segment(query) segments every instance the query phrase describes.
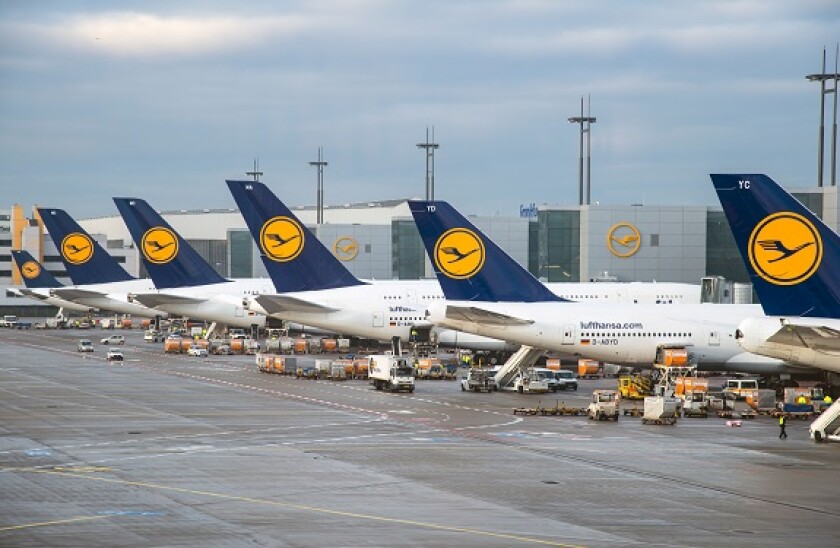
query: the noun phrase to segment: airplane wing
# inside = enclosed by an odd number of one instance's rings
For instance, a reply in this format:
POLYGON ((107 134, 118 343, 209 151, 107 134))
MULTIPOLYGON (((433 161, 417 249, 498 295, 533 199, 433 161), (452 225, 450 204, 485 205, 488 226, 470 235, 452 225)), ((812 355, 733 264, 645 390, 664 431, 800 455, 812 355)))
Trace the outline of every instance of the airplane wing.
POLYGON ((106 293, 102 292, 77 288, 56 288, 52 290, 53 295, 65 300, 74 301, 81 299, 100 298, 107 297, 106 293))
POLYGON ((315 302, 291 296, 278 294, 272 295, 259 295, 255 300, 270 314, 279 314, 285 312, 329 313, 338 311, 339 309, 331 307, 315 302))
POLYGON ((801 325, 788 323, 781 327, 779 331, 767 339, 768 342, 794 346, 799 346, 812 349, 816 351, 833 353, 840 352, 840 331, 831 327, 815 325, 801 325))
POLYGON ((147 293, 143 294, 132 294, 132 300, 150 308, 171 304, 199 304, 208 300, 207 298, 192 297, 163 293, 147 293))
POLYGON ((19 295, 28 297, 34 299, 41 300, 45 300, 49 298, 49 296, 43 293, 36 292, 30 289, 26 288, 17 288, 13 291, 19 295))
POLYGON ((534 324, 533 320, 522 319, 476 307, 468 307, 447 305, 445 317, 449 319, 500 326, 517 326, 534 324))

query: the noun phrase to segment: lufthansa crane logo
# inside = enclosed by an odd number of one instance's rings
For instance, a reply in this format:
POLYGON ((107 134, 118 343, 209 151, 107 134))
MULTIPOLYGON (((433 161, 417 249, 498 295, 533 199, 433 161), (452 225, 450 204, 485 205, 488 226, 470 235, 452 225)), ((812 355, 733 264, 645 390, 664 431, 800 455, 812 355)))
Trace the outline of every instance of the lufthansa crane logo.
POLYGON ((358 244, 356 240, 350 237, 341 237, 334 242, 333 249, 334 254, 340 261, 351 261, 358 255, 358 244))
POLYGON ((146 259, 153 264, 165 264, 173 260, 178 255, 179 243, 178 238, 174 232, 168 228, 158 226, 149 229, 144 234, 141 240, 141 250, 146 259))
POLYGON ((300 254, 304 247, 304 233, 302 228, 296 220, 285 216, 277 216, 265 222, 260 232, 260 245, 262 250, 269 259, 279 262, 286 262, 294 259, 300 254))
POLYGON ((753 230, 748 241, 748 253, 751 266, 761 278, 774 285, 793 285, 803 282, 812 276, 821 263, 823 252, 822 240, 815 226, 806 218, 798 214, 790 212, 780 212, 765 217, 753 230))
POLYGON ((459 279, 469 278, 479 272, 485 263, 485 247, 481 239, 471 230, 464 228, 455 228, 447 231, 437 239, 434 251, 434 261, 439 271, 450 278, 459 279))
POLYGON ((75 265, 80 265, 89 261, 93 254, 93 243, 88 235, 76 232, 65 236, 61 244, 61 253, 63 258, 69 263, 75 265))
POLYGON ((632 256, 640 249, 641 243, 640 231, 634 225, 625 222, 616 224, 611 227, 607 234, 607 244, 611 253, 618 257, 625 258, 632 256))
POLYGON ((38 277, 41 272, 41 267, 37 262, 29 260, 25 262, 20 269, 23 276, 27 279, 34 279, 38 277))

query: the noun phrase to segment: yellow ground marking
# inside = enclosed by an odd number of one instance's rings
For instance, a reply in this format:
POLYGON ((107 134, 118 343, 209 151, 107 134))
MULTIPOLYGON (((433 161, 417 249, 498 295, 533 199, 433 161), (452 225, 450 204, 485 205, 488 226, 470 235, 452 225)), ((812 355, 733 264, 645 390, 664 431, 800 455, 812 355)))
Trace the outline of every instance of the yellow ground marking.
POLYGON ((365 520, 404 525, 497 538, 542 545, 569 548, 581 548, 581 546, 561 543, 548 540, 462 527, 442 525, 433 523, 350 512, 264 499, 176 487, 143 482, 74 474, 59 471, 41 470, 28 470, 35 473, 66 476, 110 483, 210 497, 219 499, 232 500, 299 510, 365 520))
POLYGON ((84 516, 59 520, 10 526, 0 527, 0 532, 30 528, 64 524, 76 522, 93 520, 114 517, 109 515, 101 515, 97 516, 84 516))

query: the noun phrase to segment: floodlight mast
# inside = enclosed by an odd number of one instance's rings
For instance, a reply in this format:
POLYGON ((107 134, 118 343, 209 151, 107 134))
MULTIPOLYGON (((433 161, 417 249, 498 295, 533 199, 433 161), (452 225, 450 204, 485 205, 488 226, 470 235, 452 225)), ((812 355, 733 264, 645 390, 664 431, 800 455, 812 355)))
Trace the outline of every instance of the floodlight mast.
POLYGON ((316 207, 316 224, 321 225, 324 221, 323 217, 324 203, 324 179, 323 181, 324 167, 329 164, 323 160, 323 147, 319 147, 317 161, 312 161, 308 164, 317 167, 317 184, 316 207))
POLYGON ((431 141, 429 135, 429 127, 426 128, 426 141, 423 143, 417 143, 417 148, 425 150, 426 162, 425 195, 427 201, 434 200, 435 187, 434 168, 434 151, 439 148, 439 144, 434 142, 434 125, 432 128, 431 141))
POLYGON ((591 99, 588 95, 587 112, 584 116, 584 103, 583 96, 581 96, 580 105, 580 116, 568 118, 568 123, 580 124, 579 153, 579 205, 590 205, 591 199, 591 124, 596 122, 596 118, 591 116, 591 99), (584 134, 586 134, 586 151, 587 156, 586 169, 586 200, 584 203, 584 180, 583 176, 584 170, 583 156, 584 142, 584 134))

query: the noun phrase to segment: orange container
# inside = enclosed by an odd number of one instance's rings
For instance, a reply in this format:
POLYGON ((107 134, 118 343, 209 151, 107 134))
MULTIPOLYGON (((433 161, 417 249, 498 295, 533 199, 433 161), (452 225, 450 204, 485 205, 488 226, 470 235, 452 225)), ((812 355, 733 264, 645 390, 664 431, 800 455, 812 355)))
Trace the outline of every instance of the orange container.
POLYGON ((130 319, 123 319, 120 325, 121 329, 131 329, 132 327, 132 320, 130 319))
POLYGON ((684 349, 662 349, 662 364, 668 366, 685 366, 688 362, 688 352, 684 349))
POLYGON ((181 346, 181 339, 166 339, 164 343, 164 349, 165 353, 179 353, 181 346))
POLYGON ((141 321, 141 325, 143 329, 148 329, 151 325, 151 320, 149 319, 144 319, 141 321))
POLYGON ((546 361, 546 368, 554 371, 558 371, 560 369, 561 363, 560 359, 558 358, 547 358, 546 361))
POLYGON ((321 340, 322 348, 322 352, 327 353, 334 353, 337 347, 337 343, 336 339, 326 338, 321 340))
POLYGON ((308 352, 309 346, 309 340, 305 338, 299 338, 295 339, 294 346, 294 353, 299 354, 304 354, 308 352))
POLYGON ((599 372, 599 364, 596 360, 583 359, 579 359, 578 366, 578 376, 583 378, 591 376, 597 376, 599 372))
POLYGON ((355 359, 354 362, 354 376, 357 378, 367 378, 369 370, 369 364, 367 360, 363 359, 355 359))
POLYGON ((179 339, 181 352, 186 352, 193 343, 193 340, 184 338, 184 339, 179 339))
POLYGON ((244 346, 245 339, 232 339, 230 345, 231 351, 235 354, 240 354, 244 353, 245 344, 244 346))

